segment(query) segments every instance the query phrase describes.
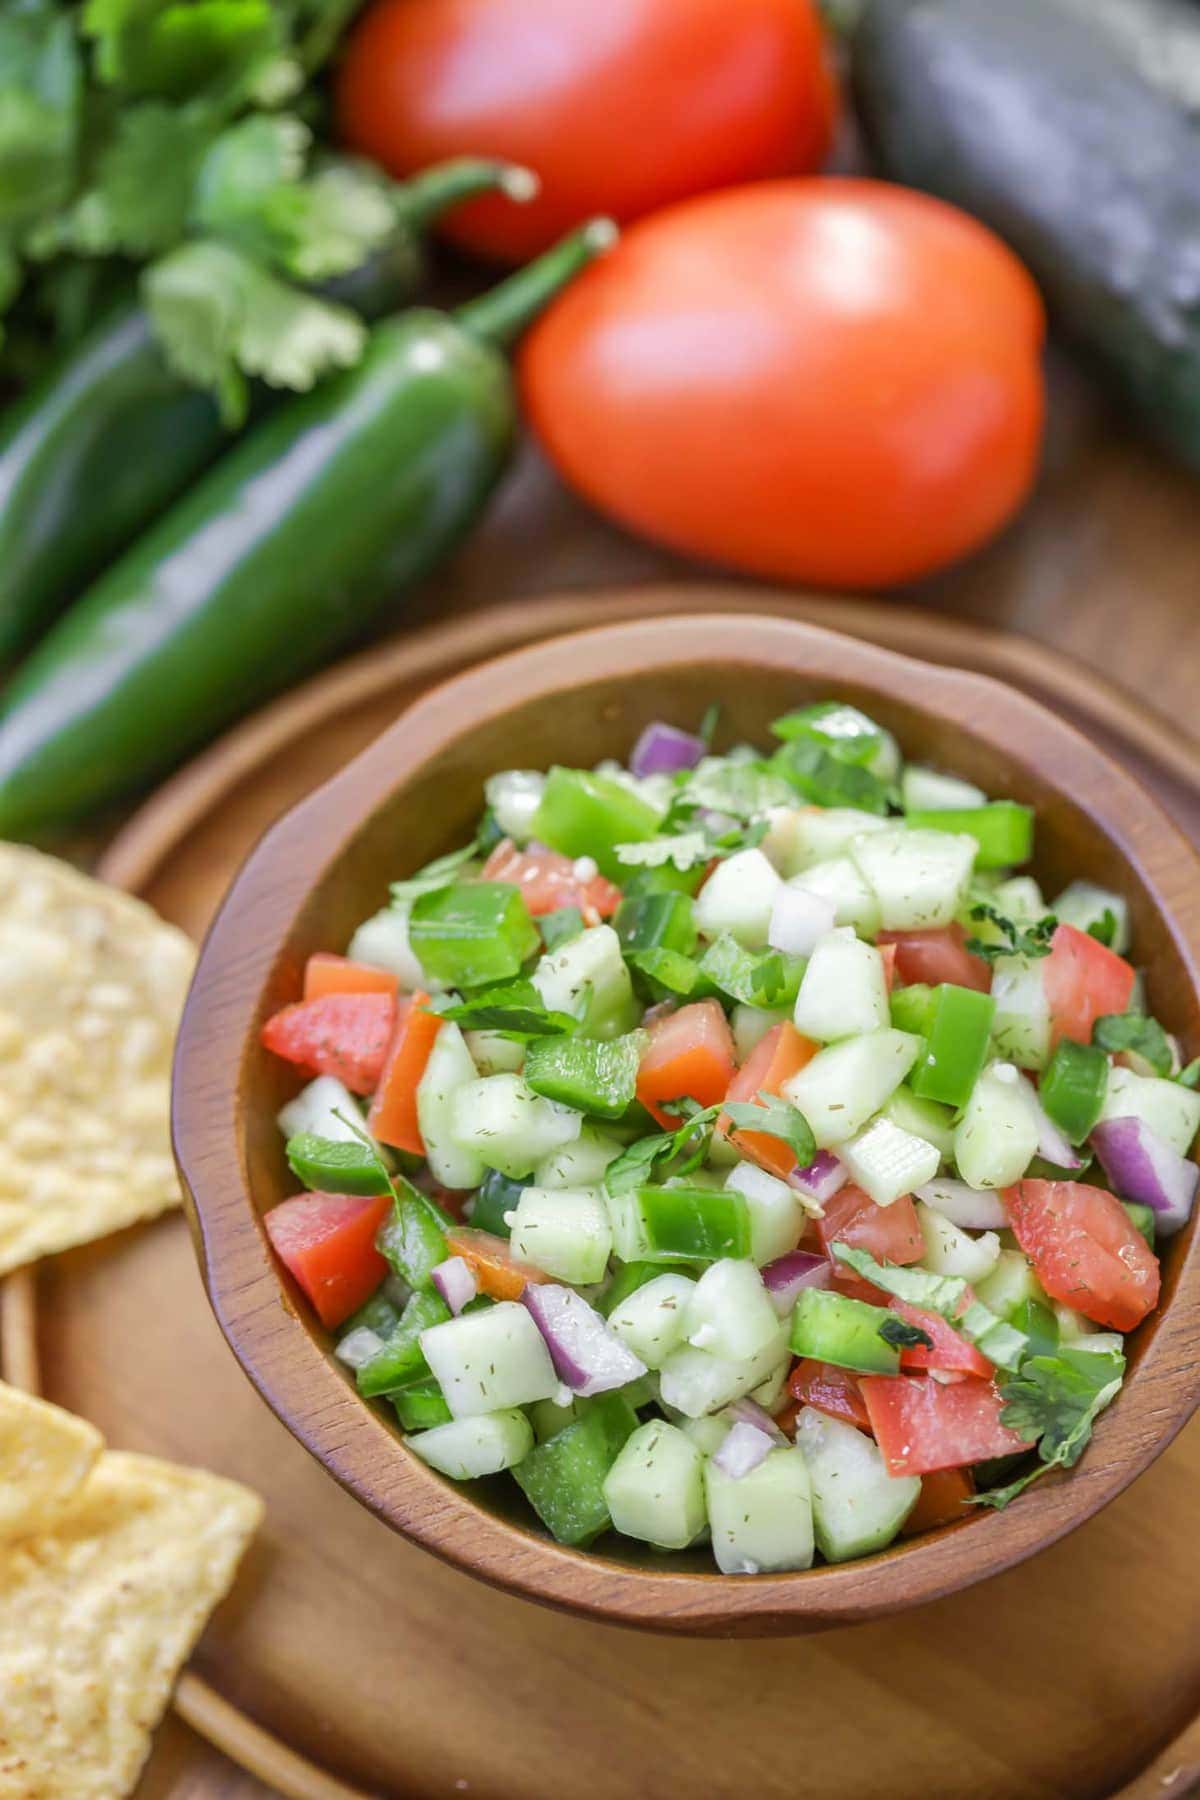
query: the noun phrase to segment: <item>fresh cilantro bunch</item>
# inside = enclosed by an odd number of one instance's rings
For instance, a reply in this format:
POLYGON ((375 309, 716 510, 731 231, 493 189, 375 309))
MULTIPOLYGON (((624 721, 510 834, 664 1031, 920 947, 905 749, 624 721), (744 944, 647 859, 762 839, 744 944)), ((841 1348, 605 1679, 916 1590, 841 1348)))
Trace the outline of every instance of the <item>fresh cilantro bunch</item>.
POLYGON ((398 188, 364 163, 314 153, 319 102, 311 84, 362 0, 0 0, 0 325, 6 332, 2 372, 18 379, 37 371, 39 360, 77 336, 103 303, 140 279, 142 295, 171 366, 191 383, 214 391, 229 424, 245 418, 250 376, 279 387, 305 389, 328 370, 354 364, 364 345, 364 325, 353 311, 310 289, 359 268, 396 230, 398 188))

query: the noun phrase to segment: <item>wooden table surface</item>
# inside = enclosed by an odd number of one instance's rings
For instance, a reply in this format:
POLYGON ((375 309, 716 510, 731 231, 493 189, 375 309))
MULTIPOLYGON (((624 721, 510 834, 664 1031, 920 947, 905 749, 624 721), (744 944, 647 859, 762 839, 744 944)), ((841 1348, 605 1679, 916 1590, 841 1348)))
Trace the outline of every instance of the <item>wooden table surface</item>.
MULTIPOLYGON (((969 565, 905 594, 906 598, 1025 633, 1076 655, 1200 736, 1196 697, 1200 679, 1200 478, 1191 478, 1127 435, 1077 370, 1055 366, 1053 424, 1039 492, 1018 525, 969 565)), ((567 495, 529 450, 470 545, 416 601, 413 620, 551 591, 697 574, 696 568, 606 528, 567 495)), ((268 1790, 227 1763, 174 1717, 163 1726, 139 1793, 144 1800, 260 1800, 268 1790)), ((1200 1586, 1183 1595, 1153 1592, 1154 1562, 1146 1558, 1137 1588, 1121 1587, 1134 1616, 1096 1621, 1113 1644, 1113 1681, 1162 1608, 1172 1638, 1180 1633, 1179 1605, 1194 1607, 1200 1586)), ((921 1691, 920 1669, 889 1671, 872 1627, 845 1637, 848 1657, 856 1641, 883 1689, 895 1681, 911 1703, 914 1731, 940 1697, 921 1691)), ((1018 1797, 1005 1744, 1022 1727, 1019 1712, 1000 1701, 992 1740, 971 1750, 986 1757, 989 1795, 1018 1797)), ((1138 1489, 1152 1498, 1179 1487, 1182 1468, 1200 1479, 1200 1423, 1198 1418, 1138 1489)), ((1200 1703, 1193 1667, 1163 1696, 1162 1731, 1173 1732, 1200 1703)), ((1088 1789, 1104 1764, 1104 1695, 1094 1695, 1095 1752, 1088 1789)), ((1137 1503, 1123 1500, 1128 1551, 1137 1549, 1137 1503)), ((710 1647, 683 1645, 670 1650, 684 1664, 710 1647)), ((972 1645, 962 1643, 962 1682, 972 1682, 972 1645)), ((756 1719, 754 1730, 791 1730, 788 1719, 756 1719)), ((670 1791, 662 1763, 646 1794, 670 1791)), ((655 1730, 653 1695, 647 1695, 647 1731, 655 1730)), ((1178 1504, 1151 1515, 1181 1520, 1178 1504)), ((928 1613, 930 1633, 938 1631, 940 1608, 928 1613)), ((1067 1550, 1083 1579, 1087 1560, 1067 1550)), ((890 1791, 907 1800, 901 1776, 890 1791)), ((794 1751, 800 1764, 806 1752, 799 1736, 794 1751)), ((1114 1767, 1129 1767, 1114 1746, 1114 1767)), ((847 1728, 869 1731, 869 1720, 847 1728)))

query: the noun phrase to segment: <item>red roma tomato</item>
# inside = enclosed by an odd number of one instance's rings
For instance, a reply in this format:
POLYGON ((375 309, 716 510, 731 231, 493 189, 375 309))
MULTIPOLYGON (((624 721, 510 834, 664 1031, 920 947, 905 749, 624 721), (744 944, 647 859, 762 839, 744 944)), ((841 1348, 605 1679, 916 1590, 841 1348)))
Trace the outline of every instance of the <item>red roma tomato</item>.
MULTIPOLYGON (((817 1053, 817 1045, 799 1033, 790 1022, 784 1021, 769 1030, 755 1047, 730 1084, 726 1098, 736 1103, 762 1103, 756 1099, 760 1093, 779 1096, 785 1082, 800 1071, 817 1053)), ((796 1166, 796 1157, 790 1146, 777 1137, 743 1128, 730 1134, 728 1116, 723 1114, 717 1121, 716 1132, 723 1137, 730 1137, 738 1150, 767 1171, 784 1179, 796 1166)))
POLYGON ((789 1390, 798 1401, 867 1431, 871 1428, 856 1376, 837 1366, 810 1359, 804 1359, 796 1364, 788 1379, 789 1390))
POLYGON ((985 227, 938 200, 881 182, 839 178, 759 184, 692 200, 638 224, 559 298, 526 339, 519 363, 526 411, 561 474, 589 500, 629 528, 680 550, 768 576, 843 586, 886 586, 929 573, 986 541, 1016 510, 1035 478, 1043 419, 1043 309, 1032 280, 1013 254, 985 227))
POLYGON ((1043 985, 1050 1008, 1052 1046, 1065 1037, 1084 1044, 1090 1043, 1095 1020, 1105 1014, 1126 1012, 1132 995, 1135 978, 1133 966, 1089 934, 1067 924, 1059 924, 1051 941, 1051 952, 1043 964, 1043 985))
POLYGON ((932 1350, 920 1345, 902 1348, 900 1362, 902 1370, 930 1369, 965 1374, 990 1379, 994 1373, 994 1364, 940 1315, 891 1297, 887 1303, 901 1318, 924 1331, 934 1341, 932 1350))
POLYGON ((386 993, 369 992, 356 994, 332 994, 287 1006, 267 1020, 261 1030, 261 1041, 268 1050, 313 1072, 337 1077, 354 1093, 370 1095, 378 1084, 397 1016, 397 999, 386 993))
POLYGON ((922 983, 935 987, 942 984, 952 984, 990 993, 993 972, 985 961, 965 949, 966 933, 959 923, 942 928, 907 931, 880 931, 877 941, 880 947, 894 945, 896 977, 905 985, 922 983))
POLYGON ((690 1097, 706 1108, 725 1098, 734 1074, 734 1052, 729 1026, 720 1004, 712 999, 690 1004, 661 1019, 650 1028, 650 1042, 640 1063, 636 1091, 638 1100, 669 1130, 679 1123, 657 1110, 660 1102, 690 1097))
POLYGON ((392 1206, 391 1196, 368 1197, 342 1196, 316 1192, 286 1200, 266 1213, 263 1221, 274 1250, 307 1296, 325 1327, 334 1328, 361 1306, 387 1275, 387 1264, 375 1247, 375 1235, 392 1206))
POLYGON ((1124 1333, 1134 1328, 1156 1306, 1162 1280, 1157 1258, 1117 1200, 1105 1190, 1077 1182, 1027 1179, 1003 1193, 1013 1230, 1043 1287, 1053 1298, 1077 1310, 1096 1323, 1124 1333))
POLYGON ((584 881, 575 875, 573 859, 542 846, 518 850, 509 839, 504 839, 493 850, 482 871, 482 879, 513 884, 519 887, 530 915, 538 917, 562 907, 574 906, 582 910, 592 910, 601 918, 610 918, 621 902, 621 891, 600 874, 584 881))
POLYGON ((914 1376, 860 1377, 860 1385, 871 1426, 891 1476, 922 1475, 1015 1453, 1029 1445, 999 1421, 1004 1402, 993 1382, 970 1378, 947 1386, 928 1375, 914 1376))
POLYGON ((836 112, 836 91, 814 0, 375 0, 351 35, 336 83, 340 137, 400 177, 462 152, 500 156, 533 169, 541 179, 541 193, 527 206, 490 198, 456 210, 448 233, 470 249, 514 261, 524 261, 585 218, 600 212, 625 222, 690 195, 759 178, 815 171, 829 148, 836 112))
POLYGON ((847 1183, 824 1206, 824 1217, 817 1221, 817 1229, 824 1251, 841 1275, 851 1275, 852 1271, 833 1256, 832 1245, 835 1240, 853 1248, 865 1251, 880 1263, 889 1262, 904 1265, 920 1261, 924 1254, 924 1243, 911 1196, 902 1196, 887 1207, 878 1206, 863 1190, 852 1183, 847 1183))

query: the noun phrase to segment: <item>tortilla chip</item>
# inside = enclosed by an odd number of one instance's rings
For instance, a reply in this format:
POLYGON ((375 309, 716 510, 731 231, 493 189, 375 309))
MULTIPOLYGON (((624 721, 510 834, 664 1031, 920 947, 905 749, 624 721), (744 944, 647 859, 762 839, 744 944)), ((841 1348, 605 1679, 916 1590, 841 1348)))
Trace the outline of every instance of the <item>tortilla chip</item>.
POLYGON ((0 1547, 0 1795, 6 1800, 114 1800, 133 1791, 177 1676, 212 1611, 228 1590, 241 1557, 262 1516, 261 1501, 237 1483, 133 1454, 106 1451, 52 1531, 0 1547))
POLYGON ((180 1199, 169 1143, 169 1081, 174 1039, 195 956, 189 940, 140 902, 95 882, 59 861, 21 847, 0 843, 0 1273, 155 1215, 180 1199))
POLYGON ((103 1438, 93 1426, 56 1406, 0 1382, 0 1541, 48 1530, 72 1500, 103 1450, 103 1438))

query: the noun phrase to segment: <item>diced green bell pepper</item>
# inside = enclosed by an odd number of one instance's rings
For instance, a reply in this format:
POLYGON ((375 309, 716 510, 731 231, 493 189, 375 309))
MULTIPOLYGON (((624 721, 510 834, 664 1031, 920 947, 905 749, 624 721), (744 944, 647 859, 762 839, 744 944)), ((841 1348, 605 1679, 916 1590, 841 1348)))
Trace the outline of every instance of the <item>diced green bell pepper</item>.
POLYGON ((606 1318, 626 1299, 640 1288, 663 1273, 661 1264, 637 1261, 619 1265, 610 1285, 596 1305, 606 1318))
POLYGON ((695 926, 691 901, 685 894, 669 891, 661 891, 624 898, 612 921, 625 954, 664 947, 689 957, 696 947, 698 934, 695 926))
POLYGON ((1031 808, 1012 801, 993 801, 978 807, 955 809, 921 810, 907 813, 905 822, 912 828, 940 830, 974 837, 978 845, 976 867, 980 869, 996 869, 1016 866, 1028 862, 1033 854, 1034 813, 1031 808))
POLYGON ((1065 1037, 1057 1045, 1039 1085, 1039 1097, 1045 1112, 1074 1145, 1082 1144, 1099 1119, 1109 1081, 1109 1063, 1105 1052, 1096 1045, 1078 1043, 1065 1037))
POLYGON ((917 1096, 956 1107, 964 1107, 987 1060, 995 1003, 990 994, 953 984, 941 984, 934 990, 925 1048, 910 1077, 912 1089, 917 1096))
POLYGON ((509 883, 477 881, 456 883, 416 896, 408 921, 409 942, 425 973, 450 987, 460 989, 513 979, 542 945, 519 888, 509 883))
POLYGON ((888 1310, 827 1289, 805 1288, 799 1295, 792 1321, 790 1347, 798 1357, 810 1358, 862 1373, 897 1374, 900 1368, 900 1350, 880 1336, 881 1327, 898 1316, 888 1310))
POLYGON ((512 1234, 504 1215, 516 1209, 526 1183, 506 1176, 497 1170, 489 1170, 476 1194, 470 1218, 471 1227, 487 1231, 496 1236, 508 1239, 512 1234))
POLYGON ((652 947, 646 950, 627 953, 630 965, 643 977, 655 999, 671 998, 689 1001, 710 996, 715 992, 713 985, 702 975, 700 965, 694 958, 667 947, 652 947))
POLYGON ((533 836, 553 849, 574 858, 591 856, 608 879, 620 882, 626 872, 614 853, 617 844, 646 841, 658 834, 659 813, 643 799, 610 776, 557 766, 551 768, 531 828, 533 836))
POLYGON ((343 1140, 330 1139, 302 1132, 287 1139, 286 1152, 291 1171, 311 1190, 342 1195, 380 1196, 390 1192, 390 1178, 377 1149, 357 1139, 343 1140))
POLYGON ((894 987, 890 997, 890 1013, 891 1023, 894 1028, 922 1037, 927 1036, 934 1015, 934 990, 926 984, 917 983, 894 987))
POLYGON ((423 1430, 451 1421, 452 1415, 437 1381, 431 1377, 426 1381, 420 1381, 390 1396, 400 1424, 405 1431, 423 1430))
POLYGON ((639 1424, 635 1410, 619 1392, 580 1403, 579 1416, 559 1432, 536 1447, 511 1472, 540 1519, 558 1542, 571 1545, 587 1544, 609 1526, 610 1520, 602 1486, 622 1446, 639 1424))
POLYGON ((804 958, 787 956, 772 950, 750 951, 726 933, 718 938, 705 952, 699 963, 700 973, 722 993, 743 1004, 765 1007, 790 1007, 794 1004, 807 964, 804 958))
POLYGON ((580 909, 575 906, 563 906, 539 917, 537 923, 544 947, 548 952, 578 936, 586 926, 580 909))
POLYGON ((621 1118, 634 1100, 640 1059, 647 1041, 646 1033, 636 1032, 606 1041, 578 1038, 535 1038, 528 1046, 523 1078, 534 1093, 573 1108, 589 1116, 613 1120, 621 1118))
POLYGON ((691 897, 697 893, 706 871, 706 864, 697 864, 686 870, 679 870, 672 861, 668 861, 657 866, 626 869, 622 877, 621 885, 626 898, 634 898, 655 893, 676 893, 691 897))
POLYGON ((427 1289, 411 1295, 397 1324, 378 1352, 357 1370, 356 1379, 359 1392, 366 1398, 390 1393, 429 1376, 429 1369, 420 1347, 419 1336, 424 1331, 451 1318, 449 1307, 435 1289, 427 1289))
POLYGON ((673 1265, 684 1263, 707 1264, 725 1258, 749 1258, 751 1245, 750 1218, 745 1198, 735 1190, 716 1191, 702 1188, 645 1186, 637 1189, 635 1197, 645 1245, 642 1261, 673 1265))
POLYGON ((1144 1238, 1151 1249, 1155 1249, 1156 1241, 1156 1216, 1152 1208, 1142 1203, 1123 1201, 1121 1203, 1131 1222, 1144 1238))
POLYGON ((394 1183, 396 1198, 392 1214, 385 1220, 376 1237, 376 1246, 398 1275, 414 1290, 430 1286, 433 1269, 448 1256, 444 1232, 453 1227, 454 1221, 431 1200, 403 1178, 398 1176, 394 1183))

